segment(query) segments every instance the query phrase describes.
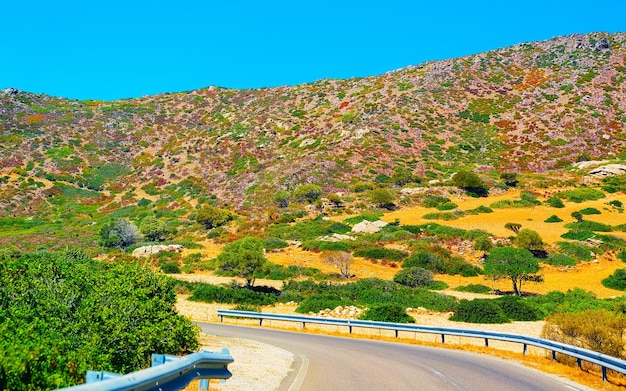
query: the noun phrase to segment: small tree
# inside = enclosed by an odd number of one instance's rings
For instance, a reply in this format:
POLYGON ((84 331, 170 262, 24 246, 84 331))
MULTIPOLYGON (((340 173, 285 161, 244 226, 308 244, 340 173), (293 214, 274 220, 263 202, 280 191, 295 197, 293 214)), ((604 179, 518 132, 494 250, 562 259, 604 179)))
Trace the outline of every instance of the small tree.
POLYGON ((391 181, 395 184, 399 186, 403 186, 411 182, 419 182, 419 178, 416 178, 411 172, 411 171, 403 167, 395 167, 393 173, 391 177, 391 181))
POLYGON ((505 229, 509 229, 510 230, 516 234, 518 234, 520 229, 522 226, 521 224, 517 223, 506 223, 504 226, 505 229))
POLYGON ((306 184, 298 187, 294 192, 294 196, 298 199, 302 201, 315 202, 322 194, 322 189, 320 186, 313 184, 306 184))
POLYGON ((427 286, 433 282, 433 273, 423 268, 419 267, 412 267, 400 270, 394 277, 393 279, 396 283, 415 288, 413 287, 427 286))
POLYGON ((196 215, 196 221, 204 226, 208 229, 215 228, 225 224, 232 219, 231 213, 227 210, 216 207, 210 205, 206 205, 199 210, 196 215))
POLYGON ((217 260, 219 270, 246 279, 246 286, 249 288, 253 286, 255 278, 254 273, 262 269, 266 261, 263 250, 264 242, 259 239, 246 237, 229 244, 225 246, 222 253, 218 255, 217 260))
POLYGON ((493 249, 486 260, 484 266, 484 271, 485 275, 490 276, 496 279, 507 278, 511 280, 514 293, 520 297, 522 294, 522 286, 524 281, 533 280, 537 281, 539 276, 535 275, 540 269, 538 261, 529 250, 512 247, 499 247, 493 249))
POLYGON ((526 249, 531 251, 536 250, 543 250, 544 244, 539 234, 535 231, 526 228, 520 230, 515 238, 515 243, 518 247, 526 249))
POLYGON ((99 236, 99 244, 104 247, 116 248, 124 248, 129 246, 140 240, 141 236, 136 225, 124 219, 118 219, 109 222, 100 229, 99 236))
POLYGON ((350 270, 351 263, 352 259, 350 253, 343 251, 326 251, 323 256, 324 261, 331 264, 335 266, 339 269, 341 276, 347 279, 351 277, 350 270))
POLYGON ((142 221, 139 228, 140 232, 144 235, 144 237, 151 241, 160 241, 164 239, 169 233, 167 226, 165 222, 153 216, 146 216, 142 221))
POLYGON ((500 179, 502 179, 506 185, 512 187, 516 187, 518 183, 517 174, 515 173, 501 173, 500 175, 500 179))
POLYGON ((287 207, 289 204, 290 193, 288 191, 284 190, 280 190, 276 192, 272 198, 273 203, 277 205, 278 207, 283 208, 287 207))
POLYGON ((475 239, 473 249, 474 247, 474 250, 485 252, 485 253, 490 251, 493 247, 493 245, 489 237, 487 236, 480 236, 475 239))
POLYGON ((577 211, 571 213, 571 216, 576 219, 577 222, 582 222, 583 220, 583 216, 581 212, 577 211))
POLYGON ((453 185, 458 187, 468 192, 473 193, 479 195, 486 195, 488 189, 481 178, 473 172, 466 170, 461 170, 453 175, 451 179, 453 185))
POLYGON ((380 208, 389 209, 393 209, 395 205, 394 204, 394 197, 392 193, 388 189, 382 188, 371 190, 368 194, 370 201, 375 205, 380 208))

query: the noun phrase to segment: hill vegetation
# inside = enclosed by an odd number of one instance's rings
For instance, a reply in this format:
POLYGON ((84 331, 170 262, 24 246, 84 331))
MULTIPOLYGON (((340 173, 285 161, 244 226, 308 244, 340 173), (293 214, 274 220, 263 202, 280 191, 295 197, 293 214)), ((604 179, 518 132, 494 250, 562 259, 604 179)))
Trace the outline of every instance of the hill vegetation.
POLYGON ((174 353, 195 348, 195 329, 173 312, 174 282, 160 273, 204 273, 243 279, 246 284, 223 286, 178 282, 175 289, 191 294, 191 300, 227 303, 250 309, 294 301, 302 313, 349 305, 360 307, 366 319, 412 321, 403 309, 411 306, 454 313, 453 321, 488 323, 548 319, 552 337, 563 335, 564 324, 582 324, 597 312, 608 325, 623 324, 623 299, 615 298, 626 286, 626 240, 622 206, 626 199, 626 170, 592 176, 589 171, 609 163, 626 162, 626 34, 592 33, 523 44, 466 57, 412 66, 377 76, 253 90, 236 90, 215 87, 120 101, 77 101, 7 89, 0 92, 0 305, 0 329, 6 332, 5 350, 15 346, 15 359, 0 367, 0 388, 16 388, 19 382, 49 388, 75 383, 87 366, 125 372, 144 365, 147 352, 174 353), (592 285, 589 280, 562 290, 553 280, 564 275, 572 282, 574 271, 601 260, 611 263, 594 293, 581 289, 592 285), (138 246, 180 244, 185 251, 165 251, 136 260, 132 253, 138 246), (448 288, 503 296, 497 299, 459 300, 443 292, 448 288), (51 365, 53 352, 63 352, 58 371, 41 372, 41 378, 23 378, 30 369, 51 365), (281 288, 254 285, 260 278, 285 282, 281 288), (160 339, 153 327, 178 331, 160 339), (23 337, 26 330, 41 337, 41 344, 23 337), (39 359, 26 354, 36 346, 39 359), (135 344, 138 339, 150 341, 145 347, 135 344), (122 345, 107 345, 110 336, 122 345))

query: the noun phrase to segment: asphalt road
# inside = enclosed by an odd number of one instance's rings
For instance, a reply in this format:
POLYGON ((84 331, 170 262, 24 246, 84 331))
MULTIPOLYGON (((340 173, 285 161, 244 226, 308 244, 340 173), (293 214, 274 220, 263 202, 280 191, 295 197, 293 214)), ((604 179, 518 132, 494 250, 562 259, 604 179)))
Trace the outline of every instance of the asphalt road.
POLYGON ((295 356, 294 369, 281 385, 281 390, 293 391, 370 390, 398 390, 510 391, 533 390, 541 391, 556 390, 570 391, 590 389, 571 383, 566 385, 557 378, 518 364, 472 353, 405 344, 338 337, 209 323, 199 323, 204 332, 213 335, 254 340, 272 345, 291 352, 295 356))

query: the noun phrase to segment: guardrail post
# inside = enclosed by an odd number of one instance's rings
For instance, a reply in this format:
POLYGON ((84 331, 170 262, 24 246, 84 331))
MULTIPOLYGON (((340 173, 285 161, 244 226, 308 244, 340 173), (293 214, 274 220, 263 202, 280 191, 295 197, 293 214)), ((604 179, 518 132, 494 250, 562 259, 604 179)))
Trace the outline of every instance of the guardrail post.
POLYGON ((263 320, 261 317, 259 320, 259 325, 261 328, 263 320))
POLYGON ((395 335, 395 337, 398 338, 398 333, 400 332, 396 329, 395 331, 394 329, 395 335))
POLYGON ((442 344, 445 343, 445 334, 441 334, 441 338, 442 344))
POLYGON ((198 385, 198 391, 208 391, 209 389, 209 379, 200 379, 198 385))
POLYGON ((608 379, 607 378, 607 368, 603 366, 602 367, 602 379, 605 383, 608 379))
POLYGON ((306 325, 306 323, 304 322, 302 322, 302 329, 305 329, 306 325))
POLYGON ((525 342, 523 345, 523 354, 524 356, 527 352, 527 345, 525 342))
POLYGON ((223 315, 218 316, 220 317, 220 322, 224 323, 223 322, 223 317, 224 319, 223 315))
POLYGON ((553 350, 552 353, 552 360, 556 360, 556 351, 553 350))
POLYGON ((89 370, 86 374, 86 382, 87 384, 94 383, 122 376, 121 374, 111 372, 103 371, 93 371, 89 370))
POLYGON ((488 338, 485 338, 485 346, 488 347, 489 346, 489 342, 488 338))
POLYGON ((582 360, 581 358, 577 358, 577 364, 580 369, 582 369, 582 360))

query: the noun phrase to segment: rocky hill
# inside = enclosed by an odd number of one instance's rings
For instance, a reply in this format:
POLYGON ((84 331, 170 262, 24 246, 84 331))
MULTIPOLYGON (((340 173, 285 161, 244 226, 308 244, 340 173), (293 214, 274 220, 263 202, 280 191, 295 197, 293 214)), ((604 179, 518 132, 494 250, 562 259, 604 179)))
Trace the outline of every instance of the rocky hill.
MULTIPOLYGON (((401 166, 425 179, 445 178, 463 166, 482 172, 496 171, 535 172, 564 168, 577 161, 589 159, 615 159, 626 151, 626 33, 610 34, 594 33, 561 37, 542 42, 526 43, 475 55, 411 66, 376 76, 343 80, 322 80, 309 84, 261 89, 237 90, 217 87, 118 101, 79 101, 6 89, 0 92, 0 171, 11 172, 98 191, 107 190, 114 194, 134 186, 157 192, 184 179, 192 183, 198 197, 213 197, 236 208, 255 207, 278 189, 290 190, 303 183, 316 183, 326 191, 337 191, 358 180, 375 180, 401 166)), ((4 188, 1 199, 5 215, 28 214, 36 201, 50 195, 4 188), (20 194, 31 194, 20 200, 20 194)))

